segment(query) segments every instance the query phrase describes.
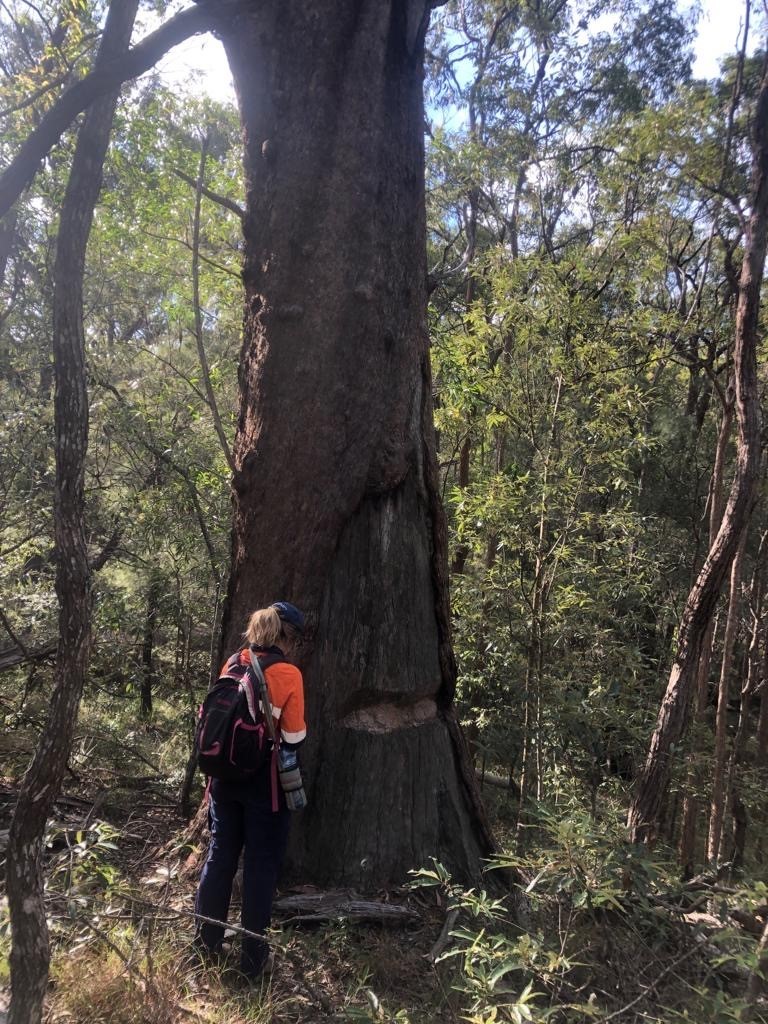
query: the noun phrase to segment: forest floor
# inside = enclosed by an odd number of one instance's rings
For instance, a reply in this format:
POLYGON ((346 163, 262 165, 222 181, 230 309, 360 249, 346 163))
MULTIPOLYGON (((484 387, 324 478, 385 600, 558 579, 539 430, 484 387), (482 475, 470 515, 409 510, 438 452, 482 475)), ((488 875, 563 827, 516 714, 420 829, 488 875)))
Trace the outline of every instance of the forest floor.
MULTIPOLYGON (((176 809, 177 778, 163 772, 151 726, 147 733, 115 732, 108 737, 113 757, 105 757, 105 738, 85 742, 54 811, 47 836, 47 896, 54 951, 45 1024, 181 1024, 188 1021, 234 1024, 364 1021, 409 1024, 492 1024, 497 1021, 567 1024, 648 1024, 768 1022, 765 1003, 748 1007, 744 999, 760 936, 744 934, 728 915, 735 902, 748 908, 754 931, 768 912, 768 888, 708 885, 685 888, 662 861, 642 859, 620 843, 619 814, 610 815, 607 797, 600 821, 572 802, 543 812, 526 834, 527 852, 506 857, 519 882, 508 895, 460 889, 435 865, 426 865, 411 887, 372 895, 380 901, 409 907, 414 915, 404 928, 338 919, 319 921, 297 920, 296 911, 277 912, 274 922, 275 969, 258 987, 245 988, 234 967, 201 967, 192 954, 194 892, 205 843, 191 835, 176 809), (444 945, 436 963, 432 954, 442 934, 444 945)), ((505 849, 515 849, 505 794, 497 790, 485 793, 505 849)), ((5 909, 0 917, 0 1023, 7 1003, 9 936, 5 909)), ((0 847, 4 844, 17 785, 10 776, 0 782, 0 847)), ((237 889, 230 920, 238 921, 237 889)))
MULTIPOLYGON (((154 790, 137 799, 135 791, 113 792, 93 815, 93 803, 71 782, 59 801, 48 835, 49 883, 47 894, 55 946, 45 1020, 49 1024, 77 1021, 81 1024, 170 1024, 187 1020, 249 1024, 269 1021, 292 1022, 372 1020, 456 1021, 457 1007, 429 953, 444 924, 445 908, 435 894, 401 891, 379 895, 381 899, 411 906, 418 914, 406 929, 378 924, 348 924, 345 920, 295 923, 290 912, 276 915, 272 944, 275 954, 275 968, 258 986, 248 987, 237 971, 236 934, 228 936, 233 942, 232 964, 202 967, 192 951, 194 900, 197 870, 188 870, 189 861, 200 862, 184 839, 185 825, 167 797, 154 790)), ((0 787, 0 839, 8 826, 15 791, 6 785, 0 787)), ((7 1005, 7 959, 0 967, 0 1016, 7 1005)), ((235 887, 231 920, 238 921, 238 877, 235 887)), ((283 889, 279 895, 312 893, 311 888, 283 889)))

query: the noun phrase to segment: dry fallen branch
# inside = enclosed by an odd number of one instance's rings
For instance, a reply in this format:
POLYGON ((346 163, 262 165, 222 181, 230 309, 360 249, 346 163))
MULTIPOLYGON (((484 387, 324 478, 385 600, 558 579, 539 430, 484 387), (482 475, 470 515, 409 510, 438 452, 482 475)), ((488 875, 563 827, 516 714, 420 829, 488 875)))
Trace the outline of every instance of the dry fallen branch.
POLYGON ((664 969, 658 976, 642 993, 629 1003, 617 1010, 602 1019, 602 1024, 606 1024, 610 1021, 617 1019, 621 1017, 640 1002, 651 994, 658 986, 662 980, 688 958, 700 951, 699 946, 693 946, 687 950, 664 969))
POLYGON ((341 891, 329 891, 325 892, 296 894, 280 898, 274 902, 274 909, 281 913, 290 915, 290 921, 312 922, 337 920, 341 918, 361 922, 375 922, 397 926, 403 926, 420 921, 419 914, 407 907, 401 905, 357 898, 341 891))
POLYGON ((43 645, 24 651, 17 647, 0 650, 0 672, 13 668, 28 661, 39 661, 56 654, 57 641, 51 641, 43 645))

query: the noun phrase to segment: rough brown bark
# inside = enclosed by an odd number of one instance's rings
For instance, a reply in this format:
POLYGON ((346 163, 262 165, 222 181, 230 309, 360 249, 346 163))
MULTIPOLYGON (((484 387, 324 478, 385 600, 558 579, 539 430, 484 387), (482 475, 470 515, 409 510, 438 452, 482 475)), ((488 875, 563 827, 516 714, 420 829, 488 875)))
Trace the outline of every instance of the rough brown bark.
POLYGON ((735 405, 738 428, 737 463, 731 490, 721 526, 686 603, 678 635, 678 648, 646 760, 628 816, 628 826, 634 842, 652 839, 658 826, 660 808, 669 784, 672 754, 686 730, 693 687, 705 632, 752 506, 760 459, 760 417, 756 363, 756 338, 768 223, 768 65, 764 65, 753 125, 754 152, 751 211, 739 285, 734 348, 735 405))
MULTIPOLYGON (((91 601, 89 564, 84 531, 84 465, 88 439, 88 403, 82 306, 83 267, 93 211, 101 186, 102 168, 117 99, 116 93, 97 102, 86 117, 78 137, 61 214, 54 275, 54 312, 53 345, 56 388, 54 407, 56 471, 55 507, 56 589, 59 602, 59 635, 54 688, 50 714, 31 764, 23 780, 10 828, 7 864, 7 888, 12 929, 11 974, 12 991, 8 1024, 36 1024, 41 1018, 50 954, 43 896, 42 841, 46 821, 59 790, 68 759, 86 668, 89 648, 91 601)), ((97 67, 127 49, 139 0, 124 0, 111 6, 97 58, 97 67)))
POLYGON ((234 77, 244 129, 247 190, 244 275, 246 302, 237 436, 232 567, 223 637, 226 648, 235 646, 250 610, 280 597, 294 601, 308 613, 309 634, 299 660, 305 673, 310 730, 305 759, 310 804, 294 833, 293 864, 307 880, 371 886, 402 880, 407 870, 438 856, 461 878, 477 877, 481 857, 492 849, 474 778, 451 710, 456 672, 450 643, 445 528, 438 494, 427 333, 423 139, 422 58, 429 6, 424 0, 330 0, 287 6, 279 0, 246 3, 241 17, 220 29, 234 77))

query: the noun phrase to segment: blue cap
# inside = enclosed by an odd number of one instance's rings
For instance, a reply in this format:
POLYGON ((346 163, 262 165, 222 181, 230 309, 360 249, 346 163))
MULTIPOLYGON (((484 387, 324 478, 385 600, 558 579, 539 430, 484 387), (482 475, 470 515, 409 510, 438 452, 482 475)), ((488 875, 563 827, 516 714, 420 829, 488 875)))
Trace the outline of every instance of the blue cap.
POLYGON ((272 604, 271 607, 276 610, 281 621, 289 624, 300 633, 304 633, 305 621, 303 613, 294 605, 288 602, 280 601, 272 604))

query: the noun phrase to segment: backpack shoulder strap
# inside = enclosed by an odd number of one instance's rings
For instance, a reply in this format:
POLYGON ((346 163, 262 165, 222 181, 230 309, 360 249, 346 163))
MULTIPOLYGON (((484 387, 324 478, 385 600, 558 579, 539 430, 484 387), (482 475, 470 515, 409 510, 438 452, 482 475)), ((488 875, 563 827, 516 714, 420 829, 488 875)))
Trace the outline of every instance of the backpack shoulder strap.
POLYGON ((274 721, 267 681, 264 673, 268 667, 284 660, 281 655, 256 655, 252 649, 250 655, 250 664, 248 668, 248 681, 253 683, 261 698, 264 709, 267 728, 276 750, 279 742, 274 727, 274 721))

